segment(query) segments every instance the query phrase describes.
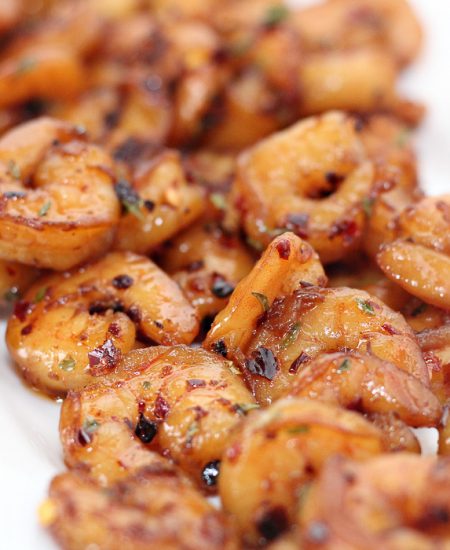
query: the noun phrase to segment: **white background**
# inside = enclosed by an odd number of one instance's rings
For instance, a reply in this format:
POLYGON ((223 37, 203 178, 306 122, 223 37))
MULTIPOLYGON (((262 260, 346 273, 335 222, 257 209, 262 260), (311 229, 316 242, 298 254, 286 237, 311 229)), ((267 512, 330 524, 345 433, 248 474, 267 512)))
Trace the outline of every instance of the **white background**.
MULTIPOLYGON (((53 543, 37 523, 36 508, 45 496, 49 482, 52 476, 63 469, 63 465, 58 437, 58 416, 59 406, 25 388, 10 367, 3 339, 4 323, 1 323, 0 360, 0 550, 50 550, 54 548, 53 543)), ((450 2, 443 0, 412 0, 423 22, 427 34, 424 52, 420 59, 404 76, 400 87, 409 97, 424 101, 428 108, 428 115, 416 138, 422 184, 431 194, 442 193, 450 189, 450 36, 448 27, 450 20, 450 2)))

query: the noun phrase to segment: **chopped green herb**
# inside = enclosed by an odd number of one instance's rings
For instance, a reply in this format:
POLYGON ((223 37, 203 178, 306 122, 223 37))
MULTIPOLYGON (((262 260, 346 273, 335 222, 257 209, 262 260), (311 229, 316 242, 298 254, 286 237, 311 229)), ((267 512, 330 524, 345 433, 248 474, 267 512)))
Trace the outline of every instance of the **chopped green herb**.
POLYGON ((370 315, 375 315, 375 311, 373 307, 369 301, 360 299, 357 299, 358 307, 361 311, 370 315))
POLYGON ((4 293, 4 298, 7 302, 11 302, 15 301, 20 298, 20 292, 18 287, 14 286, 13 286, 4 293))
POLYGON ((34 58, 28 57, 26 57, 21 59, 18 63, 17 67, 16 72, 17 75, 21 75, 28 72, 36 67, 37 63, 37 62, 34 58))
POLYGON ((243 416, 244 416, 249 412, 252 410, 260 408, 259 404, 253 403, 236 403, 233 408, 238 413, 243 416))
POLYGON ((369 197, 367 197, 363 199, 362 204, 363 209, 367 217, 370 217, 372 214, 374 199, 369 197))
POLYGON ((194 420, 189 426, 186 433, 186 439, 185 443, 189 446, 192 442, 193 438, 198 431, 199 431, 199 427, 198 423, 194 420))
POLYGON ((210 199, 213 204, 217 209, 221 210, 225 210, 226 208, 226 200, 224 195, 220 193, 213 193, 210 195, 210 199))
POLYGON ((290 428, 287 430, 289 434, 296 434, 305 433, 309 431, 309 426, 305 425, 301 425, 297 426, 294 426, 290 428))
POLYGON ((21 176, 21 172, 19 167, 14 160, 9 160, 8 165, 8 171, 11 176, 17 180, 19 180, 21 176))
POLYGON ((401 148, 402 148, 408 143, 410 136, 410 132, 407 128, 403 128, 398 134, 396 138, 396 145, 401 148))
POLYGON ((298 494, 298 509, 301 510, 304 506, 307 500, 311 487, 311 483, 306 483, 302 485, 298 494))
POLYGON ((262 307, 264 312, 268 311, 270 307, 270 305, 268 299, 264 294, 257 292, 252 292, 252 294, 260 303, 262 307))
POLYGON ((48 212, 51 206, 51 201, 47 201, 47 202, 43 204, 38 213, 38 216, 42 217, 47 215, 48 212))
POLYGON ((337 372, 341 372, 349 370, 351 364, 350 360, 346 358, 339 366, 337 370, 339 371, 337 372))
POLYGON ((74 370, 76 365, 75 361, 72 356, 69 355, 58 364, 58 367, 63 370, 67 372, 70 372, 74 370))
POLYGON ((283 5, 274 5, 269 8, 267 12, 263 21, 263 24, 267 26, 275 26, 279 24, 287 18, 289 14, 289 11, 287 7, 283 5))
POLYGON ((291 346, 296 340, 300 331, 300 323, 296 321, 290 328, 288 332, 283 339, 281 345, 282 349, 285 349, 291 346))
POLYGON ((128 200, 123 200, 122 203, 127 213, 129 213, 134 216, 140 220, 144 220, 144 216, 141 210, 141 208, 142 202, 140 201, 136 203, 127 201, 128 200))
POLYGON ((41 302, 45 297, 47 290, 47 288, 45 287, 41 287, 37 292, 34 299, 34 302, 37 303, 41 302))
POLYGON ((142 384, 142 385, 145 390, 149 390, 151 387, 151 382, 147 381, 144 381, 142 384))
POLYGON ((100 423, 94 419, 90 417, 87 417, 83 425, 83 429, 85 433, 91 434, 98 430, 100 426, 100 423))

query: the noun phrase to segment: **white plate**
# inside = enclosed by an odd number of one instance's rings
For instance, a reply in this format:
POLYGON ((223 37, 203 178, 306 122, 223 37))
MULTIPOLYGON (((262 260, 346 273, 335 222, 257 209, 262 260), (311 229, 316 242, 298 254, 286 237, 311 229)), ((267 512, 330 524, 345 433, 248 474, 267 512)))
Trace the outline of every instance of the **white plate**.
MULTIPOLYGON (((56 547, 37 522, 36 508, 45 496, 50 479, 63 468, 57 428, 58 424, 59 406, 33 393, 23 386, 10 366, 8 356, 3 341, 4 321, 1 325, 0 364, 0 550, 50 550, 56 547)), ((423 100, 428 106, 428 115, 417 136, 417 148, 420 164, 421 182, 428 192, 434 194, 450 191, 450 35, 447 28, 450 17, 450 2, 439 0, 413 0, 427 32, 427 42, 422 57, 403 77, 401 88, 409 97, 423 100)))

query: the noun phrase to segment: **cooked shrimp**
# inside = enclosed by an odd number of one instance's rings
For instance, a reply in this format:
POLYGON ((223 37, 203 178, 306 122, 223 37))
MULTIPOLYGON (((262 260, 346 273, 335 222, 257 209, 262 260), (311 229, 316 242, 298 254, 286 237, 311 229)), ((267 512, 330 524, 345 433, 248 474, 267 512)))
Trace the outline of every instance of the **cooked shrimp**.
POLYGON ((86 475, 68 472, 54 478, 50 487, 48 500, 44 502, 40 509, 42 520, 63 550, 84 550, 94 547, 99 550, 122 550, 127 547, 136 550, 178 550, 182 548, 186 550, 236 550, 237 544, 233 531, 223 513, 214 509, 173 466, 167 462, 141 469, 127 478, 109 487, 107 491, 86 475))
POLYGON ((180 286, 191 303, 196 309, 201 319, 216 315, 226 304, 237 283, 250 272, 254 264, 254 258, 241 242, 236 235, 225 233, 218 224, 213 222, 204 221, 194 225, 167 243, 163 254, 160 259, 160 264, 174 279, 180 286))
POLYGON ((419 53, 422 41, 422 33, 420 24, 409 3, 405 0, 334 0, 324 2, 293 12, 291 16, 292 23, 301 35, 303 46, 307 52, 321 51, 326 52, 340 50, 357 49, 367 45, 378 46, 391 56, 398 65, 402 66, 411 62, 419 53))
POLYGON ((219 462, 229 438, 231 428, 238 424, 249 410, 258 407, 240 377, 231 370, 228 362, 203 350, 180 347, 156 347, 133 351, 126 355, 112 373, 102 378, 97 385, 88 387, 81 391, 69 393, 62 407, 60 430, 67 466, 88 470, 97 479, 107 484, 130 473, 147 460, 148 449, 157 449, 170 457, 201 486, 213 489, 217 481, 219 462), (95 429, 89 428, 94 423, 95 429))
POLYGON ((121 355, 132 349, 138 336, 163 344, 190 343, 198 332, 198 322, 194 310, 174 282, 147 258, 129 253, 111 253, 97 262, 68 273, 50 275, 37 281, 17 304, 8 324, 6 337, 8 348, 22 375, 31 385, 51 395, 64 395, 69 389, 78 389, 96 381, 96 377, 114 368, 121 355))
POLYGON ((450 195, 444 195, 437 197, 429 197, 424 199, 412 206, 406 208, 398 217, 396 221, 397 228, 396 235, 398 239, 390 243, 385 244, 377 255, 378 264, 387 276, 411 294, 432 305, 445 309, 450 309, 450 288, 447 274, 450 272, 450 195))
POLYGON ((390 452, 397 452, 404 451, 412 453, 421 454, 421 446, 415 434, 406 423, 398 418, 395 413, 391 413, 387 414, 383 413, 372 413, 365 416, 371 423, 381 430, 383 437, 383 446, 390 452))
POLYGON ((436 426, 440 419, 442 412, 439 402, 428 387, 423 385, 420 380, 397 366, 369 354, 360 354, 353 351, 321 355, 306 364, 297 374, 287 392, 288 395, 321 400, 351 409, 356 409, 369 413, 393 413, 411 426, 436 426))
POLYGON ((323 469, 303 500, 300 509, 300 520, 301 536, 298 543, 303 549, 356 550, 363 548, 369 550, 384 549, 389 550, 412 549, 434 550, 438 548, 448 548, 450 541, 449 517, 450 513, 450 460, 430 456, 422 456, 400 453, 376 457, 363 463, 357 463, 341 457, 334 457, 323 469))
POLYGON ((323 403, 300 399, 283 399, 265 410, 251 413, 234 435, 225 452, 219 478, 219 490, 224 509, 232 514, 246 542, 251 544, 274 539, 288 529, 295 516, 298 496, 302 489, 321 468, 330 456, 338 453, 361 460, 365 459, 382 452, 381 433, 360 415, 323 403))
POLYGON ((204 196, 200 187, 187 181, 186 175, 178 152, 167 150, 143 166, 138 171, 131 187, 124 182, 120 182, 116 187, 126 211, 120 220, 116 237, 115 248, 122 250, 131 250, 138 253, 148 253, 197 219, 204 211, 204 196))
POLYGON ((276 231, 290 229, 307 240, 315 249, 323 262, 337 261, 360 246, 365 218, 363 201, 370 193, 373 181, 373 168, 365 153, 363 146, 355 130, 353 120, 343 113, 333 112, 325 115, 304 120, 285 130, 268 138, 242 154, 239 159, 237 173, 232 192, 233 203, 240 213, 243 226, 248 236, 255 242, 266 245, 276 231))
POLYGON ((261 315, 267 311, 278 296, 287 295, 304 285, 325 285, 327 280, 319 260, 312 247, 298 237, 291 233, 285 233, 271 242, 262 256, 253 269, 237 286, 230 298, 228 305, 218 315, 204 342, 204 347, 215 350, 227 357, 228 349, 234 354, 235 350, 245 349, 252 337, 252 332, 255 328, 261 315))
POLYGON ((73 267, 104 252, 110 246, 119 214, 119 204, 113 186, 113 161, 101 148, 87 143, 77 128, 53 119, 41 118, 21 125, 5 134, 0 140, 0 257, 5 260, 18 262, 34 266, 61 270, 73 267))
POLYGON ((8 302, 19 299, 34 280, 38 277, 39 271, 34 268, 17 263, 0 260, 0 301, 5 300, 8 302))

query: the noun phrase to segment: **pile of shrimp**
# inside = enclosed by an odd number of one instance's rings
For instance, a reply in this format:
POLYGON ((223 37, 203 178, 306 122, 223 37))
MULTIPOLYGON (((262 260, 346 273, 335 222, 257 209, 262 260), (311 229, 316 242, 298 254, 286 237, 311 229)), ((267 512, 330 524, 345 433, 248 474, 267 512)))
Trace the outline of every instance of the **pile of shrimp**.
POLYGON ((16 372, 30 388, 62 403, 59 430, 66 471, 54 478, 39 510, 40 521, 63 550, 234 550, 266 547, 272 550, 397 550, 450 548, 450 195, 427 197, 421 189, 411 135, 425 113, 422 105, 399 94, 397 77, 421 52, 422 27, 406 0, 328 0, 295 10, 279 0, 3 0, 0 7, 0 287, 7 322, 6 343, 16 372), (423 456, 415 428, 433 428, 439 433, 437 456, 423 456))

